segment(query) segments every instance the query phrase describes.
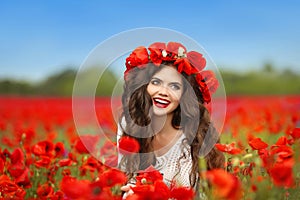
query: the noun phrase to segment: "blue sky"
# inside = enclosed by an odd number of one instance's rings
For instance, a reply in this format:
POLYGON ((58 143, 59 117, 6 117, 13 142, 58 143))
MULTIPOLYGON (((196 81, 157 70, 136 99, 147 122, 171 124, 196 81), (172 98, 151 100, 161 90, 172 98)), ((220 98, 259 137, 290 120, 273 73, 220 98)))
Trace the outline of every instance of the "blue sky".
POLYGON ((228 68, 242 71, 261 68, 264 63, 270 62, 280 69, 287 67, 300 71, 300 20, 300 2, 295 0, 279 1, 260 1, 256 0, 246 1, 233 0, 213 1, 174 1, 167 0, 161 1, 157 0, 147 1, 81 1, 77 0, 67 1, 56 0, 42 1, 29 1, 2 0, 0 4, 0 77, 9 77, 19 79, 26 79, 39 80, 48 75, 59 71, 66 67, 72 66, 78 68, 90 52, 100 43, 111 36, 130 29, 146 27, 158 27, 176 30, 192 38, 203 46, 219 68, 228 68))

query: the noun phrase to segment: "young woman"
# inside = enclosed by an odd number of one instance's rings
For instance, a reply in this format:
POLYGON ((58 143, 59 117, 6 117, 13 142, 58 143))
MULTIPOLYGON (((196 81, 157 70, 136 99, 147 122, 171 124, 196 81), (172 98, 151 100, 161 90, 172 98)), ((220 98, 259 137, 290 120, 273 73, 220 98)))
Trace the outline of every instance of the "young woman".
MULTIPOLYGON (((138 154, 130 154, 120 156, 119 163, 119 167, 128 173, 130 182, 134 182, 135 173, 152 165, 163 174, 164 181, 168 186, 173 180, 181 185, 196 188, 199 181, 198 168, 198 164, 201 148, 207 148, 211 151, 205 157, 208 169, 221 168, 224 166, 224 155, 215 148, 213 143, 211 147, 203 142, 205 137, 214 138, 216 142, 219 136, 211 123, 209 113, 204 104, 211 102, 211 94, 217 90, 218 83, 212 71, 203 70, 207 62, 200 53, 194 51, 188 52, 182 44, 174 42, 166 43, 155 43, 150 45, 148 49, 144 47, 139 47, 134 50, 126 60, 126 70, 124 76, 125 81, 122 99, 123 111, 119 121, 118 133, 119 137, 126 136, 135 138, 140 143, 140 150, 138 154)), ((130 187, 125 185, 121 190, 128 192, 130 187)))

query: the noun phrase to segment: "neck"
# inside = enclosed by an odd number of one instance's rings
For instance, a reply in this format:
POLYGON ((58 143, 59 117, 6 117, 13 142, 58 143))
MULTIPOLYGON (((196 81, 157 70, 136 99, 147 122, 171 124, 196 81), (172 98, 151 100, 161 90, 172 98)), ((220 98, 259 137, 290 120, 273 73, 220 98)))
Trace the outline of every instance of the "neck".
POLYGON ((177 133, 177 129, 175 129, 172 125, 173 113, 170 114, 162 116, 154 116, 152 119, 152 128, 154 132, 156 135, 160 135, 162 134, 164 135, 173 134, 175 130, 177 133))
POLYGON ((172 126, 172 122, 173 114, 172 115, 164 116, 156 116, 152 118, 152 127, 154 131, 155 134, 154 139, 152 142, 153 148, 156 152, 154 153, 158 156, 165 154, 173 145, 181 135, 182 134, 182 130, 178 130, 176 129, 172 126))

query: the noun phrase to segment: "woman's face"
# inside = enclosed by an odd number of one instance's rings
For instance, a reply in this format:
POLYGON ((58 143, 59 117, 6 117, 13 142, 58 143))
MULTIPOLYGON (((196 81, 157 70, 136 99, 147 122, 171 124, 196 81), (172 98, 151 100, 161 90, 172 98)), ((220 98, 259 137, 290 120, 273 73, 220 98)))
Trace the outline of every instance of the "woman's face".
POLYGON ((183 92, 183 83, 181 74, 177 72, 177 71, 174 67, 170 66, 164 66, 161 70, 154 74, 149 83, 147 87, 147 91, 151 97, 153 105, 153 111, 155 115, 164 115, 173 113, 174 110, 178 107, 181 96, 183 92))

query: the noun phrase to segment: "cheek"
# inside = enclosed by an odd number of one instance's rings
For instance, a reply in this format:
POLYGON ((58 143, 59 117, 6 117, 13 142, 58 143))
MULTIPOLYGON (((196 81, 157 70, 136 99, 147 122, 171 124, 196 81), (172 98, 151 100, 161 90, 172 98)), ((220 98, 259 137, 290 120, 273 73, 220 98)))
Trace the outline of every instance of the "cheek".
POLYGON ((153 86, 149 85, 148 85, 146 90, 150 96, 154 93, 154 89, 153 86))
POLYGON ((178 92, 173 92, 173 96, 172 94, 174 100, 179 102, 182 96, 182 91, 176 91, 178 92))

